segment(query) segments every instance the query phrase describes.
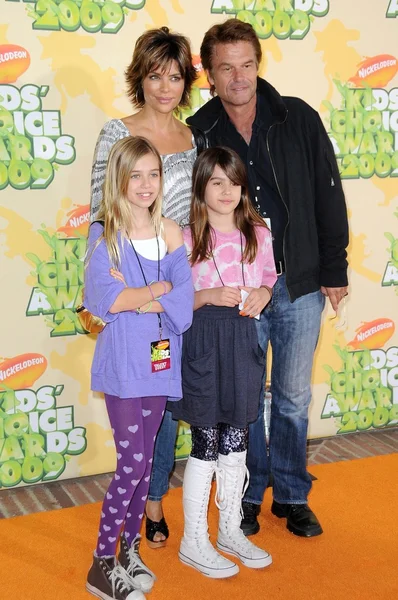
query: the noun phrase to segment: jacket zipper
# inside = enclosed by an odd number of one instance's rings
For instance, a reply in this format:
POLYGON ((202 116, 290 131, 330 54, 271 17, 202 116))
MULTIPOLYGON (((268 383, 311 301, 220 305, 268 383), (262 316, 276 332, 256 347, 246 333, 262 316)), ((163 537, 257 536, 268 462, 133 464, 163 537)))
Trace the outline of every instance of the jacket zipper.
MULTIPOLYGON (((287 212, 287 223, 284 230, 283 237, 283 242, 282 246, 283 256, 285 267, 286 277, 287 275, 287 265, 285 249, 285 234, 290 221, 290 216, 288 208, 283 198, 280 188, 275 169, 274 164, 270 150, 269 143, 269 135, 272 128, 274 126, 277 124, 282 124, 286 121, 287 117, 287 112, 285 118, 285 119, 277 123, 273 123, 269 128, 267 132, 266 141, 267 149, 272 169, 277 188, 281 199, 284 205, 287 212)), ((290 292, 288 286, 287 287, 288 293, 290 301, 292 302, 290 292)))

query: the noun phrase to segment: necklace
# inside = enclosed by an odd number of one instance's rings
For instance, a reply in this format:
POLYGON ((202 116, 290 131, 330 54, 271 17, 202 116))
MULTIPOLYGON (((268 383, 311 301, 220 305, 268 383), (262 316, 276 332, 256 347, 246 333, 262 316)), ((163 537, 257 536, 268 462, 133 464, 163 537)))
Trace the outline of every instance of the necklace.
MULTIPOLYGON (((148 286, 148 284, 142 264, 138 254, 130 237, 129 240, 134 252, 141 271, 141 272, 145 285, 148 286)), ((155 231, 156 240, 157 246, 157 281, 160 282, 160 248, 158 235, 156 229, 155 231)), ((162 340, 162 326, 161 317, 159 313, 155 313, 157 314, 159 329, 159 339, 162 340)))
MULTIPOLYGON (((243 286, 246 286, 244 270, 243 259, 243 244, 242 233, 240 230, 240 236, 241 256, 241 268, 242 276, 243 286)), ((223 287, 225 287, 225 285, 222 278, 219 270, 214 256, 214 252, 212 252, 212 259, 216 270, 220 280, 223 287)))

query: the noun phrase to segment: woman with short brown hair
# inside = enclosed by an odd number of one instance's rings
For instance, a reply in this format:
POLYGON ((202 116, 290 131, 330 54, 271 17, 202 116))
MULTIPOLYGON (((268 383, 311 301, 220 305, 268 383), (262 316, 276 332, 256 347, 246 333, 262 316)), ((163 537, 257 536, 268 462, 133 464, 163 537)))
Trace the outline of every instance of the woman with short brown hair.
POLYGON ((196 149, 191 130, 175 117, 174 113, 178 107, 188 107, 191 88, 196 78, 196 72, 193 66, 189 40, 180 34, 170 32, 167 27, 147 31, 139 37, 136 43, 132 59, 126 71, 127 94, 138 111, 122 119, 113 119, 107 122, 100 133, 95 149, 91 182, 91 217, 95 219, 102 197, 102 189, 108 157, 111 148, 116 141, 130 135, 144 137, 153 143, 161 155, 164 173, 163 206, 163 215, 180 223, 188 218, 190 206, 191 180, 193 164, 196 158, 196 149))

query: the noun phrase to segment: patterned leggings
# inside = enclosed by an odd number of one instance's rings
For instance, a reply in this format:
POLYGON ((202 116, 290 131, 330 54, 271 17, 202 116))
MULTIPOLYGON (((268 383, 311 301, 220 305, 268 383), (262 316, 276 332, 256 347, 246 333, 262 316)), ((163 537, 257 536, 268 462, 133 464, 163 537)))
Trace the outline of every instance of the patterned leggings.
POLYGON ((166 403, 166 396, 122 399, 105 394, 105 400, 115 442, 117 455, 117 467, 113 478, 103 501, 96 554, 100 556, 114 556, 116 552, 117 540, 123 528, 127 539, 131 542, 139 532, 146 502, 152 465, 153 450, 156 437, 162 418, 166 403))
POLYGON ((226 424, 220 424, 215 427, 203 427, 191 426, 192 440, 192 445, 191 456, 200 460, 211 461, 217 460, 219 454, 227 455, 232 452, 242 452, 247 450, 248 440, 248 428, 239 429, 226 424))

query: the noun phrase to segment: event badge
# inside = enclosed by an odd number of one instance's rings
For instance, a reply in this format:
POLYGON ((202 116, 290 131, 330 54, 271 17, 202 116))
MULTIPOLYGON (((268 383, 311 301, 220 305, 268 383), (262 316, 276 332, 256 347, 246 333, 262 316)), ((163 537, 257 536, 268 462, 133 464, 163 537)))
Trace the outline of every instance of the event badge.
POLYGON ((152 373, 154 373, 165 370, 170 369, 171 354, 170 349, 170 342, 169 338, 164 340, 158 340, 151 343, 151 361, 152 373))

